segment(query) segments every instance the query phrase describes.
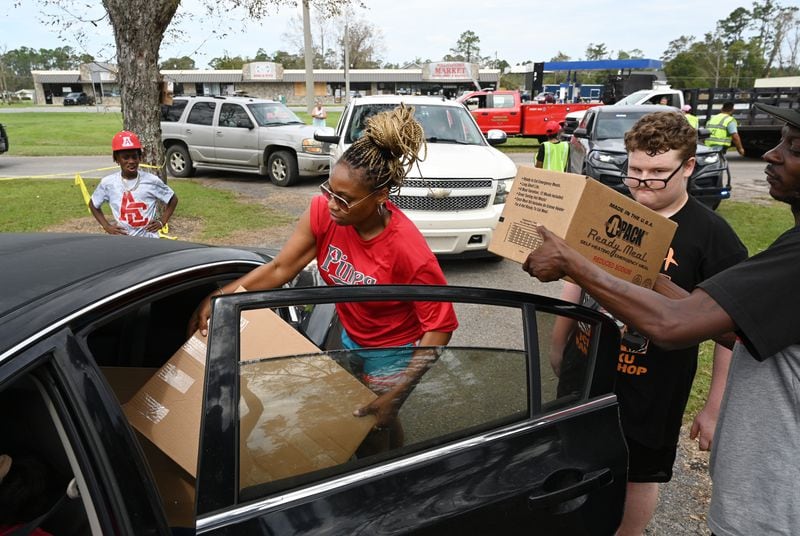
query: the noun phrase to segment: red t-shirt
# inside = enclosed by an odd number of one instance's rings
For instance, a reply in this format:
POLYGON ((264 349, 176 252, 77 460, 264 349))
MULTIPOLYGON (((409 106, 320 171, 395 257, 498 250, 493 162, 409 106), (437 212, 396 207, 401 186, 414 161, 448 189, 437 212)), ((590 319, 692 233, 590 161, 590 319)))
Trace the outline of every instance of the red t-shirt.
MULTIPOLYGON (((316 239, 318 270, 328 285, 423 284, 446 285, 446 280, 436 259, 416 226, 391 202, 386 202, 386 209, 392 213, 389 224, 378 236, 368 240, 362 239, 353 226, 338 225, 331 219, 327 200, 321 195, 312 200, 310 214, 312 231, 316 239)), ((458 325, 452 304, 439 302, 362 302, 336 304, 340 321, 352 339, 361 346, 368 347, 398 346, 416 342, 427 331, 453 332, 458 325)))

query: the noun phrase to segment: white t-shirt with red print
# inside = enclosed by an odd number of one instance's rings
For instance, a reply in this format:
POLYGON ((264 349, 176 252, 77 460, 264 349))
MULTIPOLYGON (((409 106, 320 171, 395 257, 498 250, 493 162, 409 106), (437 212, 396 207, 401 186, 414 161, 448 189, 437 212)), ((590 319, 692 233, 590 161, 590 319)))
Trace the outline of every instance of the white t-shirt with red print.
POLYGON ((101 207, 103 203, 108 202, 115 220, 130 236, 157 237, 158 233, 146 231, 146 227, 152 220, 156 219, 157 200, 167 204, 174 195, 174 191, 155 175, 139 170, 137 179, 123 179, 120 171, 103 178, 93 193, 91 199, 92 204, 97 208, 101 207))

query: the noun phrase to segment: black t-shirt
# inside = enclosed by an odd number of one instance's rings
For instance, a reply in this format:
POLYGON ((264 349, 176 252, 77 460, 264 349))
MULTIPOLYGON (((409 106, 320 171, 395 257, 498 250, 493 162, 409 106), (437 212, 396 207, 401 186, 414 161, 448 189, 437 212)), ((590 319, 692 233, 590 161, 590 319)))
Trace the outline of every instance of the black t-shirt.
POLYGON ((767 249, 744 262, 706 281, 698 286, 708 293, 729 315, 737 325, 737 333, 751 354, 757 359, 762 361, 788 346, 800 343, 800 324, 797 318, 797 308, 800 303, 800 282, 798 278, 800 259, 800 227, 794 227, 784 233, 767 249))
MULTIPOLYGON (((626 435, 651 448, 660 448, 677 440, 683 414, 696 370, 698 346, 668 351, 653 344, 645 337, 622 326, 622 341, 617 367, 616 393, 619 399, 622 424, 626 435)), ((747 250, 727 222, 691 197, 682 208, 670 218, 679 225, 661 269, 677 285, 690 292, 702 281, 746 259, 747 250)), ((576 362, 585 361, 585 351, 582 356, 581 333, 583 326, 578 326, 575 337, 567 347, 562 365, 561 381, 580 386, 575 381, 580 369, 576 369, 576 362)), ((590 295, 583 293, 582 300, 584 305, 598 307, 590 295)), ((566 393, 559 384, 559 394, 566 393)))

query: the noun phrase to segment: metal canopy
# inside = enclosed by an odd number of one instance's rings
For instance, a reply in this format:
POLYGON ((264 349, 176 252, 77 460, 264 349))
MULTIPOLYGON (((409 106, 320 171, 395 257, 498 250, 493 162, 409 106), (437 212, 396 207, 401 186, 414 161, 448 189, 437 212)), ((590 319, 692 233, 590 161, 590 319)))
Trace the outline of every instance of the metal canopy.
POLYGON ((576 61, 544 62, 544 71, 566 71, 589 70, 610 70, 633 69, 662 69, 664 63, 660 60, 648 59, 627 59, 623 60, 604 60, 576 61))

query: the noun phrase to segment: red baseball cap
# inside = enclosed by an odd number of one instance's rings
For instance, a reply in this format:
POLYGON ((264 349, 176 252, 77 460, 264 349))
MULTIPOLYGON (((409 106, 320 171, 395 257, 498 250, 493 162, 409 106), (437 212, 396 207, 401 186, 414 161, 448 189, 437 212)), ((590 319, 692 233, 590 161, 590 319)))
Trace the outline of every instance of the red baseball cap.
POLYGON ((114 135, 112 142, 112 151, 114 152, 122 150, 130 150, 137 149, 141 150, 142 148, 139 138, 135 133, 123 130, 114 135))

